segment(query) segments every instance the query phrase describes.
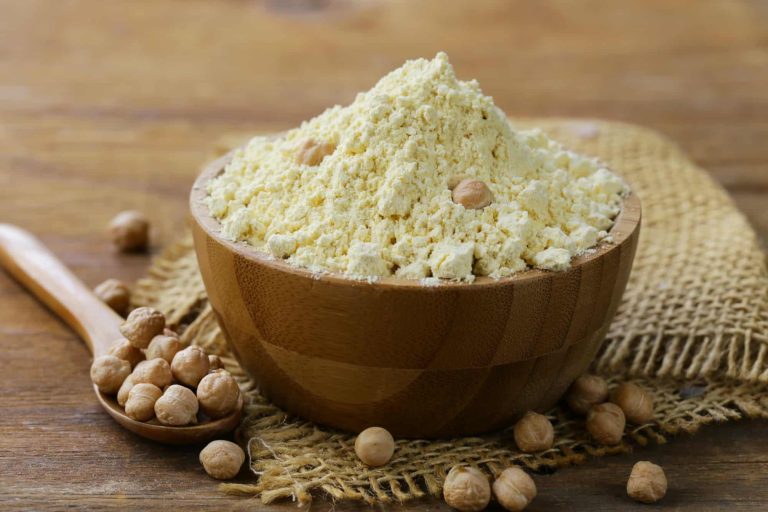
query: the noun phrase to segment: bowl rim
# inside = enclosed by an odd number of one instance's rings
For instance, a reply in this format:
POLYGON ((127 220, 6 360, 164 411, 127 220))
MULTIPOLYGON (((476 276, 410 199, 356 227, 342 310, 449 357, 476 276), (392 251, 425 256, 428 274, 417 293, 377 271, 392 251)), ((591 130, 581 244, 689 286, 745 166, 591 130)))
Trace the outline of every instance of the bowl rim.
POLYGON ((528 281, 544 279, 578 270, 581 266, 621 248, 623 244, 639 228, 641 220, 641 202, 630 186, 630 193, 624 198, 621 209, 609 231, 613 241, 602 242, 581 255, 572 258, 570 267, 563 271, 553 271, 538 269, 528 269, 506 277, 498 278, 479 276, 471 283, 446 280, 426 284, 419 280, 393 276, 379 277, 373 280, 350 276, 342 273, 326 271, 315 271, 305 267, 294 266, 267 253, 257 250, 245 242, 228 240, 220 235, 221 223, 211 215, 205 202, 208 182, 220 174, 239 148, 235 149, 207 164, 195 180, 190 192, 189 205, 192 219, 207 235, 243 258, 285 273, 318 281, 340 285, 374 287, 383 289, 394 288, 421 289, 427 291, 490 288, 528 281))

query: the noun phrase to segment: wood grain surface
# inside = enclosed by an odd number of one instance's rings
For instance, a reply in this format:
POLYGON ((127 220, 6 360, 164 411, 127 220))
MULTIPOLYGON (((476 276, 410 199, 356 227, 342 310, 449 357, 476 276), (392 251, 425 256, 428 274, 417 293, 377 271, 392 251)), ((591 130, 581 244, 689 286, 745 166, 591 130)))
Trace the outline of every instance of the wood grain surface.
MULTIPOLYGON (((768 6, 764 1, 723 0, 541 1, 420 2, 275 0, 188 1, 0 0, 0 221, 18 224, 34 232, 90 286, 110 276, 132 281, 146 270, 149 255, 120 255, 112 252, 104 227, 115 212, 129 208, 143 209, 153 219, 153 254, 183 230, 188 186, 220 143, 252 132, 285 129, 335 103, 346 103, 406 58, 448 51, 460 77, 476 79, 510 115, 603 117, 645 124, 670 136, 726 187, 758 231, 764 248, 768 234, 768 6)), ((88 383, 88 352, 79 339, 8 276, 0 272, 0 411, 0 510, 59 510, 67 508, 287 510, 292 504, 263 507, 253 500, 222 495, 199 467, 196 449, 163 447, 140 439, 121 429, 100 408, 88 383)), ((632 462, 647 458, 665 466, 671 487, 663 510, 764 510, 768 501, 768 423, 747 422, 707 428, 697 436, 537 477, 539 495, 530 510, 648 510, 627 501, 623 489, 632 462)), ((437 500, 405 506, 408 511, 446 509, 437 500)), ((315 509, 355 508, 316 501, 315 509)))

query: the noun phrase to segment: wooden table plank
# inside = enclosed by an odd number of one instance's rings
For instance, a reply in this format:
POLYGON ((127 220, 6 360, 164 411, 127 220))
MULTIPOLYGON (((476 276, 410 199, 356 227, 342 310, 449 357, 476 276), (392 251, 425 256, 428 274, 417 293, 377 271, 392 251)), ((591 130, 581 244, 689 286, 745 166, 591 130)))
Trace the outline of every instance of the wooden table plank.
MULTIPOLYGON (((670 136, 729 190, 768 246, 768 2, 715 0, 703 2, 675 0, 506 2, 493 0, 400 2, 340 0, 188 1, 0 0, 0 221, 17 223, 37 233, 89 285, 113 276, 132 281, 145 271, 149 257, 114 254, 103 232, 104 224, 121 208, 140 208, 153 217, 154 254, 183 230, 187 189, 198 169, 226 134, 279 130, 294 125, 334 103, 345 104, 407 58, 448 51, 460 77, 476 79, 510 115, 599 117, 645 124, 670 136)), ((285 510, 288 505, 257 507, 253 500, 222 495, 199 467, 195 449, 160 447, 123 432, 99 408, 88 386, 88 354, 79 340, 4 274, 0 272, 0 345, 5 353, 0 367, 0 508, 10 510, 80 508, 143 510, 164 508, 285 510)), ((631 464, 640 457, 661 462, 670 477, 669 510, 760 510, 768 505, 768 422, 745 422, 706 429, 697 436, 537 477, 539 496, 531 510, 644 510, 625 499, 623 486, 631 464)), ((410 504, 405 510, 446 509, 438 501, 410 504)), ((333 505, 320 501, 313 506, 329 510, 333 505)))

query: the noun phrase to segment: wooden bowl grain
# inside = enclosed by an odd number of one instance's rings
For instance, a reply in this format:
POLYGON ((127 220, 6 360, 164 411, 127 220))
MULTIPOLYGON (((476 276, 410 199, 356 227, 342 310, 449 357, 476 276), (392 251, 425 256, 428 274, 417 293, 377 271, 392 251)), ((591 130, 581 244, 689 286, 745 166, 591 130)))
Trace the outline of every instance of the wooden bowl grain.
POLYGON ((476 434, 507 426, 528 409, 543 411, 555 404, 575 378, 586 371, 603 341, 627 283, 639 235, 641 213, 639 199, 633 194, 627 197, 611 231, 613 241, 573 260, 571 268, 562 272, 531 270, 503 279, 478 278, 473 284, 449 283, 425 287, 418 282, 389 277, 371 284, 332 274, 319 275, 289 265, 243 244, 222 239, 218 222, 210 216, 204 201, 207 182, 221 172, 229 155, 210 164, 194 183, 190 198, 194 244, 209 299, 234 354, 270 399, 285 409, 319 423, 356 432, 373 425, 382 426, 398 437, 434 438, 476 434))

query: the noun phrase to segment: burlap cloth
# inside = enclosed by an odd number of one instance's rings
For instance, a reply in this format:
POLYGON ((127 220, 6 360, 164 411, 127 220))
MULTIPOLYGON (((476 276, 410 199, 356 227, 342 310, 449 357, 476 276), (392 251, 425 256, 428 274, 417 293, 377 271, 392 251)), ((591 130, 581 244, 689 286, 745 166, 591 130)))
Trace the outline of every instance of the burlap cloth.
MULTIPOLYGON (((657 421, 638 427, 629 426, 623 444, 608 448, 594 444, 585 433, 582 419, 557 406, 547 414, 556 426, 555 447, 543 453, 528 455, 517 452, 509 429, 488 436, 437 441, 399 441, 392 462, 375 470, 360 464, 353 451, 354 434, 330 430, 287 414, 262 397, 230 358, 225 359, 231 369, 241 375, 248 405, 236 437, 247 448, 254 477, 252 484, 222 484, 226 491, 259 496, 265 503, 288 497, 304 505, 318 492, 337 500, 349 499, 375 503, 399 501, 440 494, 443 477, 454 463, 473 464, 494 475, 509 464, 522 464, 534 471, 582 462, 588 457, 620 452, 651 442, 660 443, 680 432, 694 432, 704 424, 747 417, 768 417, 768 274, 754 232, 723 191, 670 141, 647 129, 625 124, 551 119, 518 121, 519 126, 539 126, 574 150, 597 156, 627 179, 643 201, 643 224, 641 238, 629 285, 594 369, 614 382, 631 377, 654 394, 657 421)), ((137 284, 135 303, 155 306, 169 315, 170 322, 183 330, 183 338, 222 355, 229 354, 207 301, 189 238, 168 249, 154 264, 148 277, 137 284)))

